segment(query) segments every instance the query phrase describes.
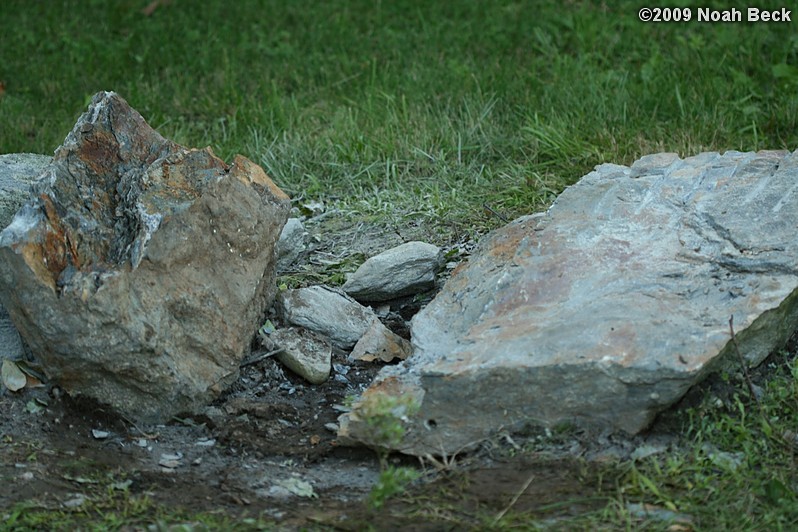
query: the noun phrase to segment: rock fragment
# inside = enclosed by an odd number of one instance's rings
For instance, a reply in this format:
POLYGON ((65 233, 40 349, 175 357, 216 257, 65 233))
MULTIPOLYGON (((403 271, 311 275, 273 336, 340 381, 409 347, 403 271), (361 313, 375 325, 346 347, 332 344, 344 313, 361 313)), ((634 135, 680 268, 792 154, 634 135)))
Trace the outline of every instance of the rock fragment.
POLYGON ((325 286, 312 286, 305 288, 284 290, 278 294, 277 301, 282 316, 288 322, 328 337, 335 346, 344 350, 350 350, 377 319, 373 311, 341 293, 325 286))
POLYGON ((5 307, 0 304, 0 360, 8 359, 9 360, 19 360, 24 359, 27 353, 23 342, 5 307))
MULTIPOLYGON (((31 186, 37 179, 51 161, 52 157, 44 155, 22 153, 0 155, 0 231, 8 225, 19 208, 32 197, 31 186)), ((9 316, 5 308, 0 305, 0 359, 20 360, 26 356, 26 350, 19 334, 9 316)))
POLYGON ((350 276, 342 288, 349 295, 360 301, 384 301, 414 294, 432 289, 435 285, 435 276, 442 264, 442 255, 439 248, 431 244, 417 241, 413 241, 394 247, 368 259, 350 276))
POLYGON ((286 223, 282 231, 276 246, 276 253, 277 261, 276 268, 279 272, 288 270, 306 248, 304 239, 306 234, 305 227, 299 218, 289 218, 286 223))
POLYGON ((0 230, 4 229, 11 221, 15 214, 23 204, 31 198, 31 186, 40 176, 53 159, 45 155, 22 153, 0 155, 0 230))
POLYGON ((114 92, 95 94, 87 112, 82 115, 36 186, 36 197, 24 205, 0 235, 0 299, 50 378, 71 393, 89 396, 116 407, 121 413, 135 420, 163 421, 180 412, 192 411, 214 398, 237 377, 239 363, 274 293, 274 246, 288 215, 289 199, 258 166, 240 155, 228 166, 209 150, 186 149, 164 138, 147 125, 143 118, 114 92))
POLYGON ((354 347, 350 356, 351 359, 367 362, 378 360, 385 362, 390 362, 396 359, 403 360, 409 356, 412 350, 410 342, 395 334, 379 321, 374 321, 371 326, 358 341, 354 347))
POLYGON ((320 384, 326 381, 329 377, 331 369, 331 344, 310 331, 298 328, 290 327, 278 329, 270 337, 282 351, 276 354, 276 358, 284 365, 298 375, 304 378, 312 384, 320 384))
POLYGON ((672 153, 644 157, 630 167, 604 164, 562 193, 544 217, 525 216, 486 236, 467 264, 457 269, 438 296, 412 320, 413 355, 398 366, 385 368, 341 423, 341 439, 370 440, 368 416, 378 405, 399 401, 405 406, 405 437, 394 448, 408 454, 452 454, 502 430, 575 423, 638 432, 702 378, 727 364, 738 364, 730 341, 729 320, 733 315, 737 339, 744 356, 753 366, 784 345, 798 326, 798 153, 780 151, 705 153, 683 159, 672 153))

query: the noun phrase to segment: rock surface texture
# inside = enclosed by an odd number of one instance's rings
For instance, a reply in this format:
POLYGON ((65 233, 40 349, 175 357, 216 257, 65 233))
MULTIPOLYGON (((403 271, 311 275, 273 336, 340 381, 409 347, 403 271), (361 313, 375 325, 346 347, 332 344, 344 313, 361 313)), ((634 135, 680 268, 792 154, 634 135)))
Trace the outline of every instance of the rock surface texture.
POLYGON ((21 206, 31 198, 31 185, 35 182, 52 160, 50 156, 36 154, 16 153, 0 155, 0 231, 7 226, 21 206))
POLYGON ((277 259, 276 266, 277 271, 285 271, 289 270, 292 264, 297 261, 301 254, 306 248, 304 240, 306 234, 305 227, 299 218, 289 218, 286 223, 283 229, 276 245, 276 255, 277 259))
POLYGON ((660 411, 677 401, 690 387, 724 364, 737 364, 730 337, 729 318, 733 316, 737 340, 744 356, 752 366, 786 343, 798 324, 798 154, 780 151, 705 153, 684 159, 670 153, 645 156, 630 167, 604 164, 562 193, 547 214, 523 217, 487 236, 467 264, 457 269, 440 294, 412 320, 413 355, 398 366, 384 369, 353 410, 341 420, 341 437, 367 441, 374 439, 364 418, 376 405, 400 401, 408 432, 396 448, 409 454, 451 454, 501 430, 519 430, 529 425, 548 426, 564 423, 608 427, 634 433, 644 429, 660 411))
POLYGON ((379 321, 374 321, 369 328, 358 341, 355 345, 349 357, 352 360, 358 360, 366 362, 377 360, 384 362, 390 362, 396 359, 404 360, 412 353, 412 347, 410 342, 398 336, 390 330, 379 321))
POLYGON ((283 350, 275 355, 278 360, 292 371, 305 379, 312 384, 320 384, 326 381, 329 377, 331 369, 331 347, 329 342, 306 329, 289 327, 276 330, 271 336, 272 340, 283 350))
POLYGON ((351 274, 342 288, 347 294, 360 301, 372 302, 389 300, 429 290, 435 287, 435 276, 442 264, 442 254, 439 248, 431 244, 414 241, 387 250, 366 260, 355 272, 351 274))
MULTIPOLYGON (((51 161, 53 157, 36 154, 5 154, 0 156, 0 231, 7 226, 21 206, 31 198, 31 186, 51 161)), ((21 338, 5 308, 0 305, 0 359, 5 358, 16 360, 24 358, 26 353, 21 338)))
POLYGON ((20 331, 50 377, 69 392, 89 396, 112 405, 133 420, 162 421, 179 412, 190 411, 212 399, 236 378, 240 361, 274 292, 274 246, 288 215, 289 199, 257 165, 238 155, 229 167, 209 150, 186 149, 160 136, 117 94, 106 92, 95 95, 87 112, 81 116, 36 187, 36 197, 22 208, 0 236, 0 298, 20 331))
POLYGON ((330 339, 333 345, 344 350, 352 349, 358 341, 374 322, 379 320, 370 308, 364 307, 352 299, 329 287, 319 285, 309 287, 282 291, 278 296, 277 303, 283 318, 288 322, 320 334, 330 339))

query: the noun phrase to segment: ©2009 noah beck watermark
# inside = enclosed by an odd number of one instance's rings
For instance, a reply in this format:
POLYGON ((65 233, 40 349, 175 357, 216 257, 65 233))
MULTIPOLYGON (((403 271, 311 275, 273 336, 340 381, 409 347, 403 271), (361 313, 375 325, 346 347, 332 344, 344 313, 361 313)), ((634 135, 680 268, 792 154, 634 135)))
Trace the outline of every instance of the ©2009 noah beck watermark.
POLYGON ((791 10, 784 8, 773 10, 768 10, 752 7, 742 9, 734 8, 722 10, 707 8, 663 8, 657 7, 653 8, 643 7, 638 11, 638 19, 644 22, 687 22, 691 21, 702 22, 734 23, 747 22, 776 23, 791 23, 791 10))

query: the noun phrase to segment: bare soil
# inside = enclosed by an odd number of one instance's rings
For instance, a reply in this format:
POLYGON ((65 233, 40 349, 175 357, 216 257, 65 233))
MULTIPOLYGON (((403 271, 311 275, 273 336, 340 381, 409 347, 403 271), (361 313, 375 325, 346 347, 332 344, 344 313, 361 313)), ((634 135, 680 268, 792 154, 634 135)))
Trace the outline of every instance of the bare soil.
MULTIPOLYGON (((81 501, 115 488, 123 500, 147 499, 160 506, 167 522, 175 515, 189 516, 201 512, 223 515, 236 522, 248 517, 261 518, 282 530, 315 529, 441 530, 482 529, 510 509, 517 514, 533 515, 537 523, 556 525, 559 519, 603 508, 617 495, 614 489, 632 452, 645 446, 676 450, 680 444, 684 408, 705 404, 706 395, 723 400, 740 387, 715 377, 692 390, 678 406, 662 415, 646 434, 632 438, 616 434, 572 430, 564 433, 500 434, 467 456, 439 457, 436 463, 392 455, 389 462, 416 468, 420 476, 405 496, 393 497, 376 510, 368 504, 368 496, 380 475, 380 463, 374 450, 339 446, 332 428, 348 398, 370 382, 380 365, 350 363, 339 352, 334 363, 347 374, 336 372, 326 384, 312 386, 285 370, 272 357, 242 368, 241 377, 228 393, 208 408, 206 414, 177 419, 165 425, 138 426, 91 401, 68 398, 52 386, 0 394, 0 512, 24 503, 25 508, 81 512, 81 501)), ((762 384, 776 368, 766 361, 753 375, 762 384)), ((148 523, 134 523, 126 529, 145 529, 148 523)), ((793 354, 798 346, 795 337, 788 348, 793 354)))
POLYGON ((502 510, 531 477, 535 480, 512 507, 522 511, 538 509, 553 516, 599 507, 606 503, 597 474, 597 467, 565 453, 526 454, 512 459, 510 443, 496 441, 471 456, 456 457, 445 472, 402 456, 391 457, 392 463, 417 467, 422 476, 412 489, 414 496, 434 498, 437 516, 408 514, 410 506, 398 498, 376 511, 365 500, 379 477, 380 465, 374 450, 339 446, 328 424, 335 423, 348 394, 369 382, 377 367, 349 369, 350 384, 335 380, 318 386, 309 385, 285 371, 271 358, 256 366, 247 367, 231 392, 208 409, 209 415, 194 416, 158 426, 138 426, 88 400, 77 400, 58 394, 57 388, 41 388, 0 396, 0 508, 7 510, 19 502, 30 508, 80 511, 80 495, 87 499, 110 486, 118 486, 129 498, 143 497, 174 511, 219 513, 233 518, 262 517, 286 529, 327 526, 347 530, 361 530, 378 518, 381 528, 444 529, 462 521, 446 517, 447 512, 464 511, 494 514, 502 510), (313 496, 302 496, 290 491, 297 483, 312 487, 313 496), (30 402, 47 406, 35 414, 28 409, 30 402), (564 501, 574 501, 563 507, 557 506, 564 501))

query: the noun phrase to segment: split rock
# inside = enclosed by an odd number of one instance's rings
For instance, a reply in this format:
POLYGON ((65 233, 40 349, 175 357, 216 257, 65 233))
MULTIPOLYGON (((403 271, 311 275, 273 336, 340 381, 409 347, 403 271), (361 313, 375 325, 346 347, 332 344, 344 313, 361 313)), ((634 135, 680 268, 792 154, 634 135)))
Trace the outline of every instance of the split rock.
POLYGON ((563 192, 545 216, 524 216, 487 236, 467 264, 458 268, 436 298, 412 319, 413 356, 396 367, 385 368, 348 416, 342 417, 340 437, 374 442, 366 417, 381 404, 403 403, 407 432, 395 448, 409 454, 451 454, 497 432, 564 423, 597 426, 637 433, 707 374, 727 364, 738 364, 730 339, 729 319, 731 315, 742 354, 752 366, 783 345, 798 326, 798 154, 781 151, 754 152, 703 153, 683 160, 673 153, 643 157, 630 167, 604 164, 563 192))
POLYGON ((304 329, 291 327, 277 330, 270 337, 283 351, 277 353, 276 357, 281 363, 312 384, 320 384, 328 380, 331 369, 331 348, 330 344, 310 331, 304 329))
POLYGON ((415 240, 390 249, 368 259, 348 278, 342 289, 351 296, 360 301, 384 301, 418 293, 435 288, 435 276, 442 264, 442 255, 439 247, 415 240))
POLYGON ((89 396, 109 404, 135 420, 162 421, 179 412, 191 411, 213 399, 237 377, 240 362, 264 312, 274 296, 274 246, 289 212, 289 199, 257 165, 238 155, 229 167, 209 150, 186 149, 160 136, 115 92, 98 93, 59 149, 36 187, 36 198, 23 206, 0 236, 0 297, 20 332, 50 377, 68 392, 89 396))
POLYGON ((300 326, 328 337, 335 346, 344 350, 351 349, 377 318, 372 310, 361 305, 349 297, 331 288, 319 285, 304 288, 284 290, 278 294, 277 300, 281 314, 287 322, 300 326))

